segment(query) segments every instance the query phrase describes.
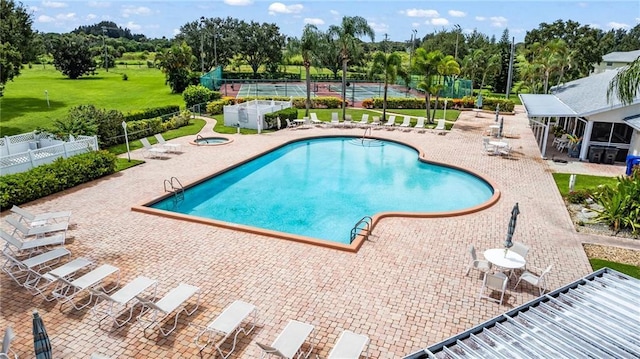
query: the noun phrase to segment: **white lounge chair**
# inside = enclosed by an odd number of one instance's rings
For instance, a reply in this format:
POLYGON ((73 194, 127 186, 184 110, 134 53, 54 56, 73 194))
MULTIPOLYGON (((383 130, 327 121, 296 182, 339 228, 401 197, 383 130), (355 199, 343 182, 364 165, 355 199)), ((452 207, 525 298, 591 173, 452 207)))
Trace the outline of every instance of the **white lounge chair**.
POLYGON ((426 132, 425 127, 425 118, 423 117, 418 117, 417 120, 416 125, 412 128, 415 130, 419 133, 423 133, 426 132))
POLYGON ((391 130, 393 130, 393 126, 395 126, 395 115, 392 115, 388 117, 388 119, 386 123, 384 123, 384 126, 391 130))
POLYGON ((71 252, 64 248, 57 248, 50 251, 45 252, 29 258, 21 260, 6 252, 3 252, 6 260, 2 268, 2 270, 6 273, 17 283, 21 286, 35 276, 39 275, 39 271, 51 265, 59 262, 64 256, 70 256, 71 252))
POLYGON ((167 157, 166 155, 167 151, 165 148, 161 148, 152 146, 146 138, 141 138, 140 141, 144 148, 143 151, 143 155, 146 159, 146 157, 153 158, 162 158, 167 157))
POLYGON ((401 126, 402 131, 410 131, 410 125, 411 117, 409 116, 404 116, 403 121, 399 126, 400 128, 401 126))
POLYGON ((80 310, 88 306, 92 303, 94 296, 93 292, 88 290, 91 288, 100 287, 103 291, 109 293, 119 286, 120 274, 119 268, 108 264, 104 264, 76 279, 70 280, 59 276, 58 279, 63 285, 52 292, 52 294, 60 303, 61 308, 65 303, 69 302, 76 310, 80 310), (110 276, 118 274, 114 284, 110 289, 106 289, 101 283, 110 276), (90 293, 88 302, 77 304, 73 299, 80 294, 86 292, 90 293))
POLYGON ((314 112, 310 112, 310 120, 312 124, 317 125, 323 124, 323 121, 319 120, 316 113, 314 112))
POLYGON ((372 116, 372 123, 371 121, 370 125, 376 127, 381 125, 380 121, 380 117, 378 116, 372 116))
POLYGON ((2 347, 0 349, 0 359, 9 359, 11 358, 18 359, 18 355, 9 347, 11 343, 15 337, 12 327, 7 327, 4 334, 2 343, 2 347))
POLYGON ((64 264, 43 274, 33 271, 30 277, 23 285, 34 296, 39 294, 47 301, 52 301, 56 299, 54 296, 48 296, 46 292, 51 292, 65 285, 58 282, 58 278, 70 278, 78 272, 87 268, 93 267, 94 263, 90 260, 86 258, 80 257, 64 264))
POLYGON ((159 145, 166 149, 168 151, 166 152, 171 152, 176 153, 181 151, 181 144, 176 143, 172 143, 166 142, 162 135, 162 134, 159 133, 154 135, 159 145))
POLYGON ((33 236, 37 238, 55 235, 61 235, 64 237, 66 236, 66 232, 68 228, 68 222, 62 222, 45 225, 34 227, 27 227, 22 223, 13 217, 8 217, 4 220, 15 228, 12 233, 13 237, 19 232, 22 238, 27 238, 33 236))
POLYGON ((153 288, 152 298, 156 297, 157 281, 143 276, 139 276, 121 288, 110 295, 99 290, 91 288, 88 288, 96 298, 96 302, 92 310, 94 314, 104 314, 99 320, 99 324, 107 318, 111 318, 116 327, 121 327, 130 321, 133 315, 134 305, 129 305, 136 296, 140 296, 151 287, 153 288), (123 319, 119 319, 122 314, 128 310, 128 317, 123 319))
POLYGON ((11 252, 15 256, 31 255, 43 251, 46 247, 64 245, 65 241, 65 237, 62 235, 58 235, 36 238, 31 240, 25 241, 15 237, 0 229, 0 237, 6 241, 5 249, 11 252))
POLYGON ((344 120, 341 125, 342 125, 343 128, 349 128, 353 127, 352 115, 346 114, 344 120))
POLYGON ((307 358, 315 346, 312 342, 307 352, 302 352, 302 347, 311 333, 314 331, 314 326, 310 324, 305 323, 294 320, 290 320, 284 329, 270 346, 255 342, 262 350, 261 359, 266 355, 270 355, 290 359, 295 357, 298 358, 302 357, 307 358))
POLYGON ((156 302, 137 296, 136 297, 143 307, 137 321, 143 326, 144 333, 146 337, 146 330, 155 325, 163 336, 167 336, 173 332, 177 327, 179 314, 184 311, 188 315, 193 314, 199 306, 200 298, 200 288, 189 284, 182 283, 164 295, 161 299, 156 302), (164 330, 161 323, 175 311, 174 325, 167 331, 164 330), (186 309, 186 302, 197 293, 198 294, 195 306, 191 311, 186 309), (146 316, 150 317, 148 320, 146 316))
POLYGON ((337 112, 332 112, 332 115, 330 125, 333 126, 338 126, 340 125, 339 116, 337 112))
POLYGON ((369 122, 368 124, 369 118, 369 114, 363 114, 361 120, 355 124, 359 127, 360 127, 364 128, 369 126, 369 122))
POLYGON ((369 337, 364 335, 358 334, 348 330, 344 330, 335 345, 329 354, 328 359, 358 359, 366 348, 366 358, 368 358, 369 337))
POLYGON ((252 304, 237 300, 228 306, 210 323, 206 327, 202 327, 195 339, 195 344, 199 347, 201 351, 213 341, 211 340, 216 340, 215 348, 223 359, 227 359, 235 349, 237 341, 237 337, 241 331, 247 336, 254 329, 257 317, 257 308, 252 304), (233 334, 233 343, 231 348, 225 355, 221 347, 224 343, 233 334), (252 318, 250 327, 248 330, 241 324, 251 316, 252 318), (205 333, 207 338, 204 343, 200 343, 200 339, 205 333))
POLYGON ((71 211, 50 212, 37 214, 33 214, 23 208, 13 205, 10 211, 19 216, 18 221, 24 222, 27 226, 32 227, 44 225, 49 224, 51 221, 56 222, 61 221, 68 222, 71 215, 71 211))
POLYGON ((439 119, 436 127, 434 128, 434 132, 437 134, 442 134, 446 133, 446 127, 445 120, 443 119, 439 119))

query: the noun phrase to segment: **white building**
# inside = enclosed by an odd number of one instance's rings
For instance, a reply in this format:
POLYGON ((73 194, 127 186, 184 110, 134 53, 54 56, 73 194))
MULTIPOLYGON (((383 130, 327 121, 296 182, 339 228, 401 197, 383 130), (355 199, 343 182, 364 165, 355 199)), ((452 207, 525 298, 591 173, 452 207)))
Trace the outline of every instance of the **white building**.
POLYGON ((640 50, 634 50, 636 51, 618 52, 614 52, 604 55, 601 62, 594 67, 592 74, 597 74, 605 71, 619 68, 628 65, 640 56, 640 50))

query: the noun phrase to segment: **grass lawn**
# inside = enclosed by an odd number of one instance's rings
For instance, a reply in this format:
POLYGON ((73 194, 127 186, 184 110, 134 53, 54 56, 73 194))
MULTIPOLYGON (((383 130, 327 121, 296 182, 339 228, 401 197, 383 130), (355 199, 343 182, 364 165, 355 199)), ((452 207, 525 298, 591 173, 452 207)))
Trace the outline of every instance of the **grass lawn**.
MULTIPOLYGON (((616 177, 609 177, 597 176, 585 175, 577 174, 575 183, 574 190, 593 189, 597 188, 600 185, 614 185, 618 182, 616 177)), ((569 192, 569 182, 570 174, 558 173, 553 173, 553 177, 560 192, 563 197, 567 196, 569 192)))
POLYGON ((120 110, 125 113, 134 110, 170 105, 185 106, 181 95, 171 93, 170 88, 164 84, 164 76, 160 70, 134 66, 111 69, 107 72, 101 69, 97 75, 85 77, 75 80, 68 79, 49 65, 44 69, 40 66, 35 66, 31 69, 25 68, 20 76, 7 83, 4 94, 0 99, 1 118, 0 129, 2 135, 12 135, 48 127, 53 120, 65 117, 71 107, 84 104, 92 104, 99 108, 120 110), (123 82, 122 75, 126 73, 129 79, 123 82), (49 107, 44 92, 48 93, 49 107))
POLYGON ((595 271, 604 267, 608 267, 615 270, 628 275, 635 278, 640 279, 640 267, 632 265, 613 262, 601 259, 591 258, 589 260, 592 267, 594 271, 595 271))

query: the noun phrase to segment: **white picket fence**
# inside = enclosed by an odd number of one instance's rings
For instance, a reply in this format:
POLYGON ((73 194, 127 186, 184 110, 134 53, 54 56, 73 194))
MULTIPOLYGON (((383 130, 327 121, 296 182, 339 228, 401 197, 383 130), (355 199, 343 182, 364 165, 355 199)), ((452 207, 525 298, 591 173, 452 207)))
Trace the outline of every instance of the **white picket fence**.
POLYGON ((76 138, 70 138, 69 142, 54 139, 47 134, 34 132, 11 136, 7 136, 0 138, 0 175, 10 174, 24 172, 41 165, 51 163, 56 159, 62 157, 66 158, 91 151, 98 150, 98 142, 96 136, 79 136, 76 138))

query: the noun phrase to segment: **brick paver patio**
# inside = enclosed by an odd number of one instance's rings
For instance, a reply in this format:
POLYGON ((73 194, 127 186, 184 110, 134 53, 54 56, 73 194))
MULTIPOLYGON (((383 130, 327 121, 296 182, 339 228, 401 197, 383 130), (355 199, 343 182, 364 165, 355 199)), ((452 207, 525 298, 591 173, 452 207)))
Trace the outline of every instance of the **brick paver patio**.
MULTIPOLYGON (((460 217, 437 219, 385 219, 377 226, 370 241, 354 254, 130 211, 130 207, 162 194, 164 180, 176 175, 184 185, 289 140, 310 135, 329 134, 362 135, 363 129, 331 129, 285 130, 263 135, 232 135, 235 141, 225 146, 189 146, 192 136, 175 140, 187 150, 166 160, 149 159, 145 164, 23 206, 34 212, 71 210, 76 227, 68 234, 74 238, 67 246, 75 256, 86 256, 98 263, 109 263, 121 268, 123 284, 141 274, 158 280, 161 294, 183 282, 202 287, 202 304, 191 317, 182 316, 176 331, 168 337, 144 336, 139 325, 128 325, 112 333, 99 329, 91 311, 71 311, 33 297, 3 274, 0 278, 0 329, 13 325, 17 336, 11 347, 22 357, 32 357, 31 312, 38 308, 51 337, 55 358, 87 358, 95 351, 116 358, 170 358, 199 357, 193 340, 197 330, 188 323, 205 325, 236 298, 256 305, 259 309, 258 327, 248 336, 241 336, 233 358, 259 357, 260 352, 254 341, 270 344, 291 318, 316 325, 318 342, 313 353, 325 357, 344 328, 370 336, 371 358, 397 358, 442 340, 532 299, 537 291, 527 285, 514 290, 512 279, 503 305, 477 298, 481 282, 479 272, 463 275, 468 262, 467 245, 474 244, 480 253, 487 248, 500 247, 504 240, 512 206, 518 201, 521 211, 514 239, 531 245, 527 266, 555 265, 549 279, 550 288, 556 288, 592 272, 580 243, 598 241, 598 237, 577 234, 553 180, 549 163, 542 160, 522 109, 514 116, 505 116, 505 126, 522 135, 511 141, 515 152, 511 159, 482 155, 481 148, 482 131, 494 120, 490 113, 475 118, 473 113, 463 113, 452 131, 444 136, 381 130, 372 135, 404 141, 422 149, 430 160, 464 166, 493 180, 503 195, 496 205, 481 212, 460 217)), ((635 241, 613 240, 637 248, 635 241)), ((204 350, 205 358, 213 355, 211 348, 204 350)), ((202 133, 211 135, 211 124, 202 133)), ((132 156, 142 158, 137 150, 132 156)))

